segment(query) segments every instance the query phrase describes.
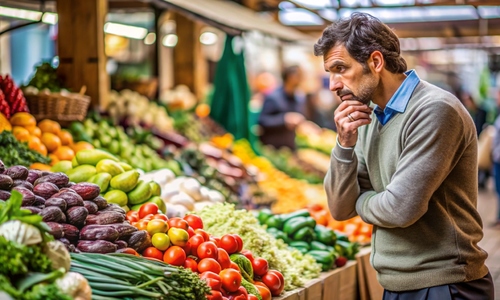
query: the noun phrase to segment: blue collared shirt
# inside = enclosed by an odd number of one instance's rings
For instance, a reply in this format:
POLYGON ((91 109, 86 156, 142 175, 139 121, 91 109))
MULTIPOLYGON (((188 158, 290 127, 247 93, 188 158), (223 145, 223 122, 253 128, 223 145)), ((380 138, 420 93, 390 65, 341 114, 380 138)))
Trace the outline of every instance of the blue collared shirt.
POLYGON ((406 109, 407 105, 414 90, 419 83, 420 79, 417 74, 415 70, 410 70, 404 73, 407 77, 389 101, 384 110, 383 110, 378 106, 375 107, 374 112, 380 123, 384 125, 394 116, 398 113, 403 113, 406 109))

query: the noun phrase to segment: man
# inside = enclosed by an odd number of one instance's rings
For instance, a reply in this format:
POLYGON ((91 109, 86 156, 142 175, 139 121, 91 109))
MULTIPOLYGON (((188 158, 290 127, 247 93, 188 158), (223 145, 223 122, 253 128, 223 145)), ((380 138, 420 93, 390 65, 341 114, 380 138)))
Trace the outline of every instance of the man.
POLYGON ((475 299, 493 299, 493 286, 491 276, 484 262, 487 255, 477 244, 483 237, 482 222, 477 210, 477 139, 474 124, 470 116, 458 99, 451 94, 420 79, 414 70, 408 71, 405 60, 401 56, 398 38, 385 24, 368 14, 354 13, 350 18, 340 20, 326 28, 314 47, 315 55, 323 55, 325 70, 330 73, 330 89, 338 94, 342 102, 334 113, 338 131, 337 145, 332 152, 330 169, 325 179, 325 185, 330 211, 335 219, 344 220, 360 215, 364 221, 373 225, 371 265, 377 270, 379 282, 385 288, 384 299, 475 299), (376 104, 373 111, 369 102, 376 104))
POLYGON ((271 145, 277 148, 283 147, 287 147, 291 149, 295 149, 295 128, 305 120, 303 115, 305 102, 305 96, 301 94, 297 90, 302 80, 302 72, 299 66, 291 66, 284 69, 282 76, 283 81, 283 85, 265 97, 263 107, 259 117, 259 124, 262 130, 260 138, 263 143, 271 145))

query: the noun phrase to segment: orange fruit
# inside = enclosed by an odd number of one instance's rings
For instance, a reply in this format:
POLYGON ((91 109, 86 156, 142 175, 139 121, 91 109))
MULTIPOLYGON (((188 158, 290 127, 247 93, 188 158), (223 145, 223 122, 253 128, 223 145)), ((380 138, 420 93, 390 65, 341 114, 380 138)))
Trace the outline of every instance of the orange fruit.
POLYGON ((57 135, 61 132, 61 128, 60 124, 54 121, 47 119, 43 119, 38 125, 42 132, 48 132, 57 135))
POLYGON ((71 146, 72 150, 73 148, 74 153, 78 153, 81 150, 87 149, 91 150, 94 149, 94 146, 91 144, 87 142, 83 141, 79 141, 71 146))
POLYGON ((28 130, 23 127, 18 126, 14 126, 12 132, 16 139, 20 141, 29 141, 31 136, 28 130))
POLYGON ((198 105, 195 110, 196 115, 200 118, 204 118, 208 116, 210 113, 210 107, 208 104, 202 103, 198 105))
POLYGON ((47 149, 46 147, 41 141, 38 137, 32 136, 31 136, 28 143, 28 147, 33 150, 36 151, 45 156, 47 155, 47 149))
POLYGON ((48 155, 51 160, 50 165, 52 166, 61 160, 54 154, 52 153, 48 155))
POLYGON ((42 136, 42 133, 40 128, 36 126, 28 126, 30 127, 25 127, 30 133, 30 134, 39 138, 43 137, 42 136))
POLYGON ((72 160, 75 155, 75 152, 68 146, 59 146, 56 151, 51 154, 53 154, 61 160, 72 160))
POLYGON ((48 151, 51 152, 53 152, 57 150, 61 145, 61 139, 56 135, 52 133, 48 132, 44 132, 41 139, 42 143, 46 146, 48 151))
POLYGON ((33 115, 30 114, 25 112, 19 112, 10 117, 10 123, 14 126, 21 126, 23 127, 36 126, 36 120, 33 115))
POLYGON ((37 163, 33 163, 30 167, 30 169, 34 169, 44 171, 50 171, 51 167, 51 166, 44 164, 36 162, 37 163))
POLYGON ((73 138, 70 132, 66 130, 61 130, 61 131, 58 136, 60 138, 62 146, 63 145, 69 145, 73 144, 73 138))
POLYGON ((0 114, 0 132, 5 131, 3 130, 11 131, 12 129, 11 123, 9 122, 5 116, 1 112, 0 114))

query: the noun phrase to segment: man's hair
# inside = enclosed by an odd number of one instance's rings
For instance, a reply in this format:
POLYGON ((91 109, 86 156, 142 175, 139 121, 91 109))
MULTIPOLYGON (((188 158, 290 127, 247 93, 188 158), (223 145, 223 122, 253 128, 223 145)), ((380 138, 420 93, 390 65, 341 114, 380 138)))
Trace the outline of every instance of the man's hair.
POLYGON ((282 78, 283 82, 286 82, 290 76, 298 73, 302 70, 300 68, 298 65, 290 65, 292 66, 285 67, 282 71, 282 78))
POLYGON ((398 38, 392 30, 378 19, 368 14, 356 12, 351 15, 350 18, 344 18, 328 26, 323 32, 321 37, 314 46, 314 53, 316 56, 325 55, 333 46, 343 45, 354 59, 365 66, 371 54, 375 51, 380 51, 384 58, 387 70, 393 73, 404 73, 407 69, 407 65, 405 60, 400 56, 400 44, 398 38))

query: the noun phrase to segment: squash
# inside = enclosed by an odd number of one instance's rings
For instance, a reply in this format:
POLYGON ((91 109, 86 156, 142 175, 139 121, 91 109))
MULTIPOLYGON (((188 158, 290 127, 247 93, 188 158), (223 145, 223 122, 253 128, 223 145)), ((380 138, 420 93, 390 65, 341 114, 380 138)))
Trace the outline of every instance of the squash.
POLYGON ((0 235, 5 237, 7 240, 23 245, 34 245, 38 244, 42 242, 42 237, 40 232, 35 226, 24 223, 18 220, 11 220, 0 225, 0 235))
POLYGON ((1 112, 0 114, 0 132, 1 132, 5 131, 3 130, 12 131, 12 126, 10 122, 7 119, 1 112))
POLYGON ((75 300, 91 300, 92 296, 91 289, 86 278, 82 275, 78 273, 74 272, 67 272, 63 277, 56 280, 55 283, 63 293, 67 294, 75 300))

